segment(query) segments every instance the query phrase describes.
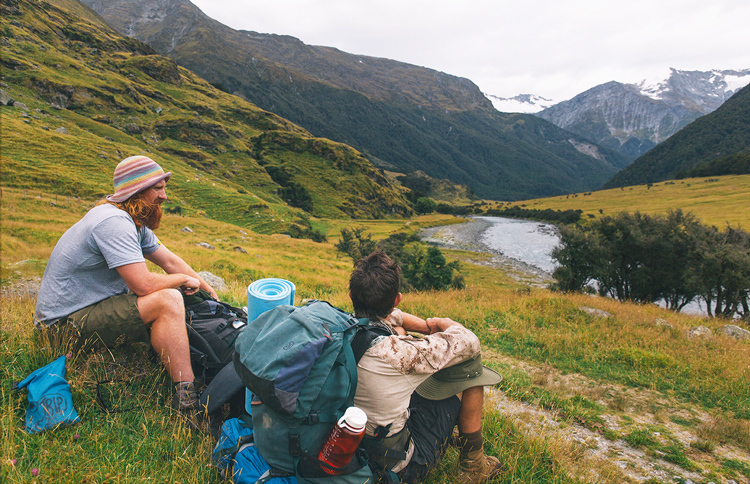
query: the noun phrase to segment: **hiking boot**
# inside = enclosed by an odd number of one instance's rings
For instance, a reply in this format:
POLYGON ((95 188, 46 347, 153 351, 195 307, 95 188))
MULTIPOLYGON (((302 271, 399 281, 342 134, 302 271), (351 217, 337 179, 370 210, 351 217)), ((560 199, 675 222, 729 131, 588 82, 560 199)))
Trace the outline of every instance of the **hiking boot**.
POLYGON ((170 403, 171 407, 179 412, 180 416, 184 418, 188 426, 194 430, 200 430, 204 411, 199 402, 199 394, 195 385, 193 382, 180 382, 175 385, 176 391, 170 403))
POLYGON ((170 404, 172 408, 184 413, 193 411, 198 409, 199 405, 199 397, 197 389, 193 382, 178 382, 175 386, 176 391, 170 404))
POLYGON ((465 453, 461 453, 458 464, 458 470, 461 474, 458 480, 459 484, 478 484, 487 482, 496 477, 502 472, 503 467, 499 460, 493 456, 487 456, 482 449, 465 453))

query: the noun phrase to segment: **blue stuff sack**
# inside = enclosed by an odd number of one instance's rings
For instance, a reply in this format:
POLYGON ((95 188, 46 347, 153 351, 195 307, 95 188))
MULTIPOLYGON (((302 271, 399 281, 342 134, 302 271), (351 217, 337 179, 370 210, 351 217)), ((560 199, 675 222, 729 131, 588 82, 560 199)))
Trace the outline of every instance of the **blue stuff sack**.
POLYGON ((81 421, 73 405, 70 386, 65 378, 65 370, 66 356, 63 355, 51 363, 33 372, 22 381, 14 385, 14 389, 20 390, 27 387, 29 405, 27 410, 25 422, 27 431, 32 434, 53 428, 62 425, 71 425, 81 421))
POLYGON ((253 442, 252 420, 248 414, 240 418, 232 418, 225 421, 222 427, 220 436, 212 454, 212 463, 221 470, 222 476, 226 478, 229 473, 234 484, 254 484, 258 481, 265 482, 269 484, 297 484, 297 480, 290 476, 271 476, 272 469, 259 453, 253 442))

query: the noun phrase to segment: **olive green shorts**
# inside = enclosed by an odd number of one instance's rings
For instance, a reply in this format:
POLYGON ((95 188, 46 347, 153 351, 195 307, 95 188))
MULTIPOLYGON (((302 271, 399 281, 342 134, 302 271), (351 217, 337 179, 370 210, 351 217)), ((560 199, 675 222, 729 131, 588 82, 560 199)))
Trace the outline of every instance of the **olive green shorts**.
POLYGON ((130 292, 125 294, 113 296, 70 314, 67 318, 67 323, 75 328, 75 333, 77 337, 76 348, 104 346, 110 348, 124 344, 135 342, 149 342, 149 331, 140 316, 137 304, 137 295, 130 292))

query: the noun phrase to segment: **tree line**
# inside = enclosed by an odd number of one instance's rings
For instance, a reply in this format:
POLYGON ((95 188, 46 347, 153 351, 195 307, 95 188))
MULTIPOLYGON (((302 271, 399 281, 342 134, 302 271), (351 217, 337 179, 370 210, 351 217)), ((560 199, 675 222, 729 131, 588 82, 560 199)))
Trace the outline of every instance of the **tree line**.
POLYGON ((553 251, 552 256, 559 264, 553 274, 555 281, 553 287, 562 291, 597 291, 600 295, 642 303, 664 302, 670 310, 679 311, 692 301, 701 301, 706 305, 709 316, 750 319, 750 235, 741 229, 729 227, 724 231, 703 225, 696 220, 693 214, 676 210, 664 215, 651 216, 637 212, 606 216, 593 221, 585 228, 574 225, 560 227, 561 242, 553 251))

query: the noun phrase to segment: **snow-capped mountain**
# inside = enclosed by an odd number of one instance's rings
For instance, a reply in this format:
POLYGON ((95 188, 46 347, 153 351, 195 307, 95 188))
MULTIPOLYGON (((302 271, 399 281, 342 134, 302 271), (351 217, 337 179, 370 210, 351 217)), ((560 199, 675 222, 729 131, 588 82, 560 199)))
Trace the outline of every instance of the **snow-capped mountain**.
POLYGON ((598 144, 618 151, 633 160, 698 118, 715 110, 740 89, 750 83, 750 69, 738 70, 684 71, 671 68, 668 77, 657 80, 646 80, 633 84, 626 84, 613 81, 592 88, 567 101, 556 104, 535 114, 563 128, 585 137, 598 144))
POLYGON ((537 113, 555 104, 556 102, 534 94, 520 94, 511 98, 504 98, 490 94, 484 93, 485 96, 491 101, 494 108, 500 112, 513 113, 525 113, 530 114, 537 113))

